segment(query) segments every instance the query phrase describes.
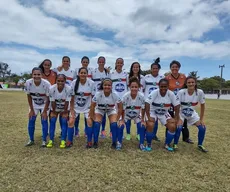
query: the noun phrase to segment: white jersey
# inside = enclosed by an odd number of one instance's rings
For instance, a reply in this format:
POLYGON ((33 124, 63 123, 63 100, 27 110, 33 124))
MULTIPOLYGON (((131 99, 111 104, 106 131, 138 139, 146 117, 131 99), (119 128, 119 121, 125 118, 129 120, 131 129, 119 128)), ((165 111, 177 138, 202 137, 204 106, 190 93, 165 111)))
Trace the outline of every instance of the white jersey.
POLYGON ((155 77, 152 74, 148 74, 143 78, 141 83, 143 87, 144 93, 145 98, 147 98, 150 93, 154 90, 159 88, 159 81, 165 77, 161 75, 159 75, 155 77))
POLYGON ((182 113, 185 117, 189 117, 194 116, 192 115, 196 112, 195 110, 195 106, 199 103, 204 104, 205 102, 205 97, 204 93, 201 89, 197 89, 197 91, 193 91, 195 92, 191 95, 189 95, 187 89, 181 89, 178 93, 177 95, 179 99, 181 105, 180 109, 180 113, 182 113))
POLYGON ((130 91, 126 93, 122 97, 123 109, 125 112, 125 119, 134 119, 138 117, 139 117, 140 113, 141 113, 141 109, 144 109, 145 107, 145 100, 144 95, 140 92, 138 92, 136 98, 134 99, 131 98, 131 93, 130 91))
POLYGON ((116 109, 116 104, 120 103, 121 101, 121 100, 117 93, 112 93, 107 97, 105 96, 103 91, 98 91, 93 98, 92 101, 96 103, 97 104, 96 107, 97 109, 107 111, 116 109))
POLYGON ((109 77, 109 73, 107 73, 104 69, 103 72, 100 72, 98 68, 97 68, 93 70, 92 73, 92 80, 94 81, 95 89, 98 91, 101 84, 101 82, 104 78, 109 77))
POLYGON ((110 75, 110 77, 113 83, 113 91, 114 91, 118 94, 121 99, 123 95, 127 92, 128 88, 128 74, 124 71, 123 71, 119 73, 117 71, 113 71, 110 75))
POLYGON ((58 74, 56 75, 63 74, 66 76, 66 84, 70 86, 73 80, 76 79, 76 75, 75 71, 70 69, 70 68, 66 71, 67 70, 63 69, 60 71, 59 71, 55 68, 52 70, 58 74))
POLYGON ((79 81, 79 86, 76 94, 75 92, 75 88, 76 80, 73 81, 71 85, 71 91, 73 96, 75 96, 74 99, 74 108, 76 113, 83 113, 88 112, 91 104, 92 95, 94 95, 95 94, 94 83, 92 80, 87 78, 86 82, 83 86, 79 81))
POLYGON ((45 106, 46 101, 47 103, 47 96, 49 96, 49 89, 51 85, 47 80, 43 79, 41 79, 41 82, 39 86, 36 86, 33 79, 28 79, 25 84, 25 89, 26 93, 32 97, 32 102, 34 110, 35 109, 43 109, 45 106))
MULTIPOLYGON (((92 79, 92 73, 94 70, 94 68, 89 67, 87 68, 88 72, 88 76, 86 76, 90 79, 92 79)), ((75 70, 76 78, 78 74, 80 68, 76 68, 75 70)))
POLYGON ((157 89, 151 92, 145 102, 149 103, 150 105, 150 112, 152 112, 159 116, 162 116, 168 113, 168 109, 170 108, 171 104, 174 106, 176 106, 180 104, 179 99, 172 91, 168 90, 167 91, 165 96, 163 97, 161 96, 160 91, 161 90, 157 89))
MULTIPOLYGON (((49 98, 50 96, 50 102, 51 102, 55 101, 56 105, 56 109, 51 109, 54 111, 59 112, 64 110, 65 103, 70 101, 71 99, 71 87, 67 85, 65 85, 62 91, 63 92, 59 92, 57 88, 57 84, 54 84, 54 85, 50 87, 49 98)), ((52 108, 52 103, 51 106, 52 108)))

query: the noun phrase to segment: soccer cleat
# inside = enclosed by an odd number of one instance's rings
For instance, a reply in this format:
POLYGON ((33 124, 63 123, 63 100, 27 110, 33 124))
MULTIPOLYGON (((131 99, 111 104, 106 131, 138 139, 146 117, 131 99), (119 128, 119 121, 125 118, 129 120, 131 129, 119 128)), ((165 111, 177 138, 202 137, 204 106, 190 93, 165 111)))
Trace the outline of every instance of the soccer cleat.
POLYGON ((145 148, 144 144, 140 144, 139 147, 140 150, 142 151, 146 151, 146 146, 145 148))
POLYGON ((152 151, 152 147, 151 144, 147 144, 146 149, 146 151, 152 151))
POLYGON ((116 149, 116 143, 114 143, 116 142, 112 143, 111 147, 112 149, 116 149))
POLYGON ((24 146, 28 147, 26 146, 31 146, 35 144, 34 141, 29 140, 27 144, 24 146))
POLYGON ((129 134, 126 135, 126 140, 131 140, 131 135, 129 134))
POLYGON ((140 135, 139 133, 136 137, 137 140, 140 141, 140 135))
POLYGON ((98 147, 98 143, 96 142, 93 143, 93 148, 97 149, 98 147))
POLYGON ((208 149, 207 151, 203 145, 198 145, 198 149, 203 152, 206 153, 208 152, 208 149))
POLYGON ((173 144, 173 149, 176 150, 178 149, 178 145, 177 144, 173 144))
POLYGON ((46 147, 46 141, 42 141, 42 143, 41 147, 46 147))
POLYGON ((65 140, 61 140, 60 146, 58 147, 63 148, 67 147, 66 146, 66 144, 65 140))
POLYGON ((103 138, 106 138, 106 132, 105 131, 101 131, 101 136, 100 134, 101 138, 105 139, 103 138))
POLYGON ((53 146, 53 141, 51 140, 49 140, 48 144, 45 146, 48 148, 52 148, 53 146))
POLYGON ((87 150, 88 148, 92 148, 92 142, 87 142, 86 146, 87 150))
POLYGON ((165 144, 164 148, 169 151, 172 152, 174 151, 174 149, 168 145, 166 144, 165 144))
POLYGON ((156 142, 160 142, 160 139, 156 136, 152 138, 154 139, 152 140, 158 141, 156 142))
POLYGON ((117 150, 121 150, 122 146, 123 145, 119 142, 117 142, 116 149, 117 150))
POLYGON ((190 139, 188 138, 189 139, 185 140, 183 141, 190 144, 194 144, 194 142, 190 139))
POLYGON ((66 148, 71 148, 73 145, 74 144, 70 141, 67 141, 66 146, 66 148))

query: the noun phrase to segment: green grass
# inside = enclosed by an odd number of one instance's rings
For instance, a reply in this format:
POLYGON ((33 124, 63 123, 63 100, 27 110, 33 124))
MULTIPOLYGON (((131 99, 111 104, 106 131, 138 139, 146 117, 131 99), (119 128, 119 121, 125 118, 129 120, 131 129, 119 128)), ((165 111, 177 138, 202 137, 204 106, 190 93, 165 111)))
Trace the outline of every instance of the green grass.
MULTIPOLYGON (((159 127, 159 135, 161 142, 159 143, 153 142, 153 152, 142 152, 137 149, 138 142, 135 139, 135 127, 132 128, 133 136, 131 141, 124 141, 124 145, 122 151, 117 151, 110 149, 111 139, 100 140, 99 147, 97 150, 93 149, 85 150, 85 138, 81 137, 74 142, 74 146, 70 149, 58 149, 59 139, 56 137, 55 147, 50 149, 46 148, 40 148, 41 140, 41 127, 38 120, 35 135, 36 145, 28 148, 23 146, 28 141, 27 128, 28 107, 25 93, 19 92, 0 92, 0 128, 1 132, 0 137, 0 192, 10 191, 24 192, 33 191, 105 191, 109 192, 116 191, 202 191, 230 191, 230 154, 229 150, 230 128, 229 124, 230 120, 230 101, 216 100, 207 100, 206 109, 206 118, 207 133, 205 141, 205 145, 210 152, 205 154, 197 150, 196 144, 192 145, 179 142, 179 151, 172 153, 167 152, 163 148, 164 132, 164 127, 159 127)), ((191 139, 197 142, 197 127, 190 127, 191 139)), ((61 130, 57 126, 57 136, 61 130)), ((81 125, 81 134, 83 129, 81 125)))

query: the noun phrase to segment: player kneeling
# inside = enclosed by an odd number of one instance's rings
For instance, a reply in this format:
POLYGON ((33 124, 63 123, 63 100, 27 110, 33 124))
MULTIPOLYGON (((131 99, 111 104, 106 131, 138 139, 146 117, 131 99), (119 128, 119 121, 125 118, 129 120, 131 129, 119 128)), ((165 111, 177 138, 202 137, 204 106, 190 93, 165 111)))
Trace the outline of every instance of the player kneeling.
MULTIPOLYGON (((144 145, 145 129, 145 123, 144 119, 145 111, 145 99, 143 94, 139 91, 140 87, 140 81, 135 77, 131 77, 129 80, 129 85, 130 91, 125 94, 122 98, 123 108, 122 116, 122 120, 125 121, 126 127, 127 125, 127 123, 131 121, 129 120, 134 120, 134 123, 135 121, 137 127, 137 131, 140 135, 139 148, 143 151, 145 151, 146 150, 144 145)), ((122 130, 122 132, 121 141, 118 142, 122 142, 123 132, 122 130)), ((121 128, 124 129, 124 128, 125 127, 121 128)))
POLYGON ((178 123, 178 127, 176 133, 174 141, 174 148, 177 148, 177 146, 182 128, 183 128, 183 123, 185 119, 187 119, 188 125, 193 125, 197 126, 198 130, 198 149, 202 151, 203 152, 208 152, 203 146, 203 141, 205 137, 206 129, 206 127, 203 121, 205 108, 205 97, 204 93, 201 89, 197 89, 197 83, 196 78, 192 77, 187 77, 185 83, 185 89, 180 90, 178 93, 179 100, 181 105, 180 110, 180 119, 178 123), (201 106, 200 117, 198 114, 195 110, 195 107, 199 102, 201 106))
POLYGON ((92 133, 94 138, 94 142, 93 147, 96 148, 98 147, 98 140, 101 122, 104 115, 107 114, 108 117, 110 122, 110 128, 112 132, 112 148, 117 148, 118 150, 121 149, 122 134, 124 127, 124 123, 123 121, 119 121, 122 111, 122 104, 121 100, 118 95, 114 92, 112 92, 112 80, 108 78, 105 78, 102 82, 100 86, 99 90, 95 95, 92 100, 90 111, 90 117, 91 121, 94 121, 94 124, 93 129, 88 127, 87 132, 87 148, 91 148, 92 146, 92 133))
POLYGON ((50 139, 46 147, 50 148, 53 147, 55 133, 56 123, 58 115, 60 116, 61 136, 61 141, 60 148, 65 148, 66 144, 67 128, 68 112, 69 113, 68 109, 71 96, 71 88, 66 83, 66 77, 64 74, 60 74, 58 75, 57 76, 56 82, 57 83, 52 86, 51 86, 49 95, 51 104, 50 123, 49 134, 50 132, 50 139))
POLYGON ((157 89, 151 92, 146 100, 145 107, 147 119, 147 128, 146 135, 147 145, 146 149, 147 151, 151 151, 152 149, 151 144, 153 136, 154 138, 153 131, 154 124, 157 118, 158 118, 162 125, 166 126, 167 130, 165 142, 165 148, 169 151, 173 151, 174 149, 170 147, 170 143, 171 143, 174 137, 176 129, 176 127, 179 115, 179 109, 180 105, 179 100, 174 94, 172 91, 168 90, 169 82, 165 79, 161 79, 159 82, 159 89, 157 89), (170 109, 171 103, 175 108, 175 118, 172 118, 168 112, 169 107, 170 109))

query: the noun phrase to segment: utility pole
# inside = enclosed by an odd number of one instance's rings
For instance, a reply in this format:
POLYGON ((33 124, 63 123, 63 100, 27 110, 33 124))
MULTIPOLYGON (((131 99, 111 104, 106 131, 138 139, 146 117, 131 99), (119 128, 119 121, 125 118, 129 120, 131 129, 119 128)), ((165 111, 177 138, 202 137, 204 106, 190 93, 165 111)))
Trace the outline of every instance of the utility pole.
POLYGON ((223 71, 223 67, 224 69, 225 65, 219 65, 219 68, 221 68, 221 75, 220 88, 220 96, 222 93, 222 81, 223 71))

